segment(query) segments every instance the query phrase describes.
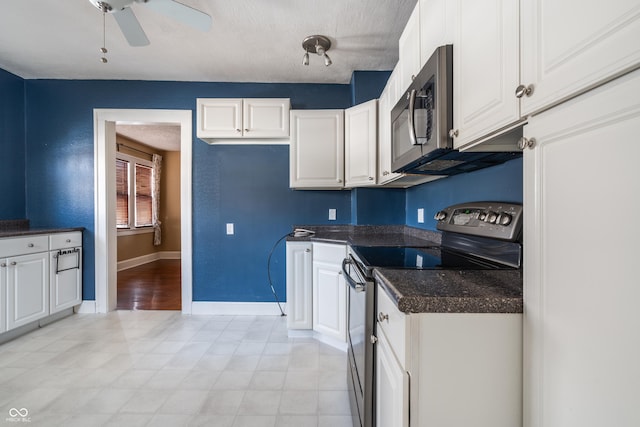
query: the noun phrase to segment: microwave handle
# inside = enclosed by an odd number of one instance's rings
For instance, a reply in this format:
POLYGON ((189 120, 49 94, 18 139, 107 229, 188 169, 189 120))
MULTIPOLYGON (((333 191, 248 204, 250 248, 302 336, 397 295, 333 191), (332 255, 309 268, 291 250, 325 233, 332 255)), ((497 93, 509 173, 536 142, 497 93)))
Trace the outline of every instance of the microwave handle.
POLYGON ((410 141, 412 145, 418 145, 414 123, 415 103, 416 96, 417 92, 414 88, 409 93, 409 114, 408 119, 409 133, 410 141))

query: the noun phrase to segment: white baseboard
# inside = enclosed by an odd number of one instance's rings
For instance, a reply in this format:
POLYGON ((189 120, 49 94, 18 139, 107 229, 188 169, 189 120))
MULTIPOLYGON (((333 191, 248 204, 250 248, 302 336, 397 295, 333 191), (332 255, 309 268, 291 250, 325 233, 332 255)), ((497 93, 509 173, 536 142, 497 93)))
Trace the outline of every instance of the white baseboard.
POLYGON ((75 310, 76 313, 84 314, 85 313, 96 313, 96 304, 95 300, 83 300, 80 306, 78 306, 75 310))
POLYGON ((142 265, 162 259, 181 259, 181 251, 164 251, 162 252, 157 252, 130 259, 125 260, 117 262, 117 271, 120 271, 135 267, 142 265))
MULTIPOLYGON (((277 315, 281 315, 281 313, 277 303, 263 303, 241 302, 221 302, 195 301, 192 304, 192 315, 277 315)), ((286 303, 281 303, 282 307, 286 314, 286 303)))

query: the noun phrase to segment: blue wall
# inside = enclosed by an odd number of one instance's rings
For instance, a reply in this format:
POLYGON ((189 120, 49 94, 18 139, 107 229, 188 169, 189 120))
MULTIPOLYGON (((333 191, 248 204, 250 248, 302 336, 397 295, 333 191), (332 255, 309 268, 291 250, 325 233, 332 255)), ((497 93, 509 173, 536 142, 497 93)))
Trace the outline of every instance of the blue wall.
POLYGON ((473 172, 453 176, 417 186, 406 190, 406 224, 415 227, 432 230, 436 230, 436 221, 432 218, 438 210, 454 204, 475 201, 496 201, 522 203, 522 186, 523 182, 522 167, 522 159, 518 158, 497 166, 473 172), (417 222, 417 208, 425 208, 425 223, 421 224, 417 222))
POLYGON ((19 77, 0 69, 0 154, 0 183, 2 183, 2 193, 0 205, 0 219, 18 219, 26 217, 25 206, 25 124, 24 113, 25 109, 24 88, 24 81, 19 77))
MULTIPOLYGON (((87 228, 84 239, 85 251, 83 299, 95 299, 93 176, 93 108, 192 109, 195 129, 195 101, 197 97, 291 97, 292 107, 299 109, 322 108, 346 108, 352 104, 349 85, 211 83, 128 81, 92 81, 26 80, 26 120, 29 125, 26 137, 27 174, 26 213, 33 226, 83 226, 87 228)), ((329 207, 338 209, 338 222, 348 223, 350 216, 350 192, 295 192, 288 189, 288 147, 225 146, 211 146, 197 139, 194 133, 193 160, 194 300, 208 300, 273 301, 266 279, 266 259, 271 245, 294 224, 325 223, 329 207), (235 236, 223 236, 225 222, 236 222, 237 232, 235 236)), ((273 258, 273 271, 278 293, 284 298, 284 244, 273 258)))
MULTIPOLYGON (((296 224, 405 224, 432 229, 436 226, 430 218, 435 210, 456 202, 483 199, 522 201, 522 163, 518 159, 494 168, 449 178, 406 190, 362 188, 351 191, 293 191, 288 188, 289 172, 288 146, 211 146, 197 139, 194 133, 193 158, 193 234, 194 301, 274 301, 267 281, 266 261, 272 245, 296 224), (416 224, 415 211, 424 206, 427 220, 425 224, 416 224), (337 208, 338 221, 327 221, 328 208, 337 208), (228 221, 235 224, 235 235, 225 235, 225 225, 228 221)), ((378 96, 386 80, 385 72, 356 72, 350 85, 223 83, 116 81, 23 80, 0 70, 0 88, 12 101, 0 100, 0 147, 11 155, 0 158, 1 171, 18 188, 10 201, 3 197, 0 219, 27 216, 35 227, 85 226, 84 300, 94 299, 94 275, 93 108, 192 109, 195 130, 195 98, 200 97, 289 97, 295 109, 345 108, 378 96)), ((272 260, 272 276, 278 293, 282 299, 285 293, 284 244, 279 244, 272 260)))

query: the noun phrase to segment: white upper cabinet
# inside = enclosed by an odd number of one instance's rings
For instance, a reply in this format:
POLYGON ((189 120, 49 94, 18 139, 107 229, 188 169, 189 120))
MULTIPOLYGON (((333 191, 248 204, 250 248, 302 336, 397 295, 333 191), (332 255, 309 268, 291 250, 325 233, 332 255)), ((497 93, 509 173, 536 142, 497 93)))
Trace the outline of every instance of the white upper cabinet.
POLYGON ((377 182, 381 185, 399 178, 401 174, 391 172, 391 117, 390 119, 391 110, 395 104, 396 100, 397 72, 397 67, 392 73, 378 101, 378 108, 379 112, 378 123, 378 164, 377 173, 378 171, 377 182))
POLYGON ((596 1, 562 0, 522 0, 521 22, 522 84, 533 87, 530 95, 522 98, 522 115, 528 115, 545 109, 637 67, 640 61, 640 8, 637 0, 596 1))
POLYGON ((454 19, 454 6, 453 2, 445 0, 419 0, 420 16, 420 52, 421 64, 424 65, 434 52, 437 47, 453 43, 454 19))
POLYGON ((290 188, 323 189, 344 189, 344 110, 291 110, 290 167, 290 188))
POLYGON ((197 137, 204 139, 247 138, 287 138, 289 134, 289 118, 290 102, 288 98, 225 99, 221 98, 198 98, 197 103, 197 137))
POLYGON ((347 187, 371 186, 376 184, 377 157, 377 111, 378 101, 374 99, 345 110, 345 179, 347 187))
POLYGON ((411 15, 399 40, 399 51, 398 74, 400 93, 404 93, 414 78, 419 72, 421 68, 420 37, 420 3, 417 3, 415 8, 411 15))
POLYGON ((461 148, 478 139, 517 123, 520 119, 519 101, 513 93, 519 82, 519 13, 517 1, 488 0, 467 1, 457 0, 454 3, 456 17, 453 48, 454 54, 453 64, 454 82, 454 148, 461 148))

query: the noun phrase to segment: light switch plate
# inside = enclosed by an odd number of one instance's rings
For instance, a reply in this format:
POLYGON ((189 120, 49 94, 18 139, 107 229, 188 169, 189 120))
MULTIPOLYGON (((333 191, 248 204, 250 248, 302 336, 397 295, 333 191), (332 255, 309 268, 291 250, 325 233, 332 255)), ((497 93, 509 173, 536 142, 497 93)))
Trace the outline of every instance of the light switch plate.
POLYGON ((328 218, 330 220, 336 220, 336 209, 329 209, 329 213, 328 218))
POLYGON ((417 219, 418 223, 424 223, 424 208, 419 208, 417 211, 417 219))
POLYGON ((234 224, 232 223, 227 223, 226 226, 226 234, 229 235, 233 235, 234 233, 234 224))

